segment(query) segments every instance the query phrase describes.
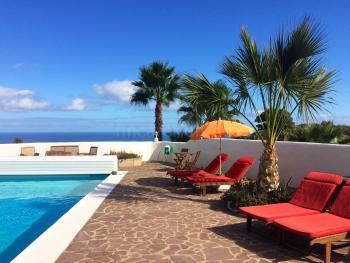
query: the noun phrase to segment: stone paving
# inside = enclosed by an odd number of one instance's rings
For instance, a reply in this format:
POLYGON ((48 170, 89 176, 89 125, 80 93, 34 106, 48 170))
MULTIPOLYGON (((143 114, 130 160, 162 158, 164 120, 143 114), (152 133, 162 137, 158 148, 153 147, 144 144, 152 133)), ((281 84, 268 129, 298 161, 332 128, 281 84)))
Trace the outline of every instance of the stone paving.
MULTIPOLYGON (((322 254, 322 250, 313 248, 316 256, 310 255, 309 251, 299 251, 293 248, 277 246, 275 231, 259 224, 253 224, 254 233, 247 233, 245 229, 245 222, 243 218, 229 212, 220 199, 220 193, 210 193, 204 197, 194 194, 190 187, 176 188, 171 179, 166 176, 165 171, 170 168, 164 164, 154 163, 144 163, 141 167, 129 169, 129 173, 111 193, 57 261, 61 263, 66 262, 77 262, 81 263, 98 262, 168 263, 172 262, 179 263, 211 262, 215 263, 244 262, 248 263, 261 262, 321 262, 319 258, 322 254)), ((339 249, 335 248, 332 258, 338 262, 350 262, 347 243, 340 245, 339 249)), ((303 248, 302 241, 295 243, 303 248)))

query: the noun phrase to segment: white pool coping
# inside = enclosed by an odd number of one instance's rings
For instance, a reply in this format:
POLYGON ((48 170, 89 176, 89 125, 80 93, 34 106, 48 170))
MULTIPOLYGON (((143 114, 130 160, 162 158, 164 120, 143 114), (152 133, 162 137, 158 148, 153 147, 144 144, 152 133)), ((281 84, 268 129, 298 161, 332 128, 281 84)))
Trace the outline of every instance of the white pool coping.
POLYGON ((0 175, 49 175, 82 174, 106 174, 118 170, 118 160, 116 156, 33 156, 20 156, 4 157, 0 156, 0 175))
POLYGON ((15 258, 10 262, 17 263, 48 263, 55 262, 68 246, 73 239, 87 222, 109 194, 127 173, 126 171, 119 171, 116 175, 110 175, 104 180, 92 191, 84 197, 35 240, 15 258))

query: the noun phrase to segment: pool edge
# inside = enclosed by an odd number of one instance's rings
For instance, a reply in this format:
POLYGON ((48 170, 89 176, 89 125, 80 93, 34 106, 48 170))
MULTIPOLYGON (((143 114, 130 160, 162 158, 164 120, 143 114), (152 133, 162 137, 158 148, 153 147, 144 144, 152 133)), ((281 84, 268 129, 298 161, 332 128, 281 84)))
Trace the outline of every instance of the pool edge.
POLYGON ((109 194, 119 183, 127 173, 127 171, 118 171, 117 175, 113 175, 111 174, 69 210, 63 215, 52 225, 10 262, 17 263, 22 263, 55 262, 68 246, 74 238, 95 212, 109 194))

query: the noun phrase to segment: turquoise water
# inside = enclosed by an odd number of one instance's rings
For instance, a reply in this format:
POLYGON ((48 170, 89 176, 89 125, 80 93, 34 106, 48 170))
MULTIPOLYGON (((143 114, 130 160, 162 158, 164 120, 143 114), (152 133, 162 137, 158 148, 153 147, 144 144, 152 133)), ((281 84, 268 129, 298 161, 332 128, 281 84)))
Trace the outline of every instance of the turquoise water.
POLYGON ((83 197, 97 186, 108 175, 86 175, 78 176, 74 175, 65 176, 16 176, 0 177, 0 262, 3 263, 9 262, 72 207, 83 197))

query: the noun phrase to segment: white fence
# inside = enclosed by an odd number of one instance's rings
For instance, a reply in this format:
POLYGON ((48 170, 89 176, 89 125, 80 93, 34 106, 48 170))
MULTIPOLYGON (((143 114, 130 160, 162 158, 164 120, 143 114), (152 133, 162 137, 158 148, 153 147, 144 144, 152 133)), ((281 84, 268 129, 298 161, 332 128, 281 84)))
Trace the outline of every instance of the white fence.
MULTIPOLYGON (((305 175, 311 171, 318 171, 338 173, 346 177, 350 177, 350 145, 340 145, 312 143, 284 142, 277 142, 277 149, 279 160, 279 168, 281 180, 287 181, 290 178, 292 178, 292 185, 296 186, 305 175)), ((258 158, 246 175, 251 178, 256 178, 258 171, 259 160, 262 150, 262 145, 260 141, 246 140, 222 139, 222 152, 228 153, 231 157, 223 167, 224 171, 230 167, 234 161, 241 156, 249 156, 258 158)), ((162 148, 168 144, 172 146, 175 152, 183 148, 189 148, 190 152, 202 151, 198 163, 199 167, 204 167, 219 151, 219 138, 210 140, 190 141, 186 143, 169 143, 163 142, 162 145, 158 145, 152 158, 155 160, 168 161, 173 159, 173 155, 166 157, 163 153, 162 148)))
MULTIPOLYGON (((350 145, 344 145, 322 144, 313 143, 279 142, 277 148, 279 159, 279 167, 282 180, 288 180, 291 176, 293 185, 297 185, 304 176, 310 171, 318 171, 339 173, 345 177, 350 177, 350 145)), ((144 161, 160 161, 173 162, 173 152, 178 152, 182 148, 189 148, 190 152, 201 151, 198 165, 203 168, 219 151, 219 139, 210 140, 190 141, 186 143, 158 142, 160 143, 148 142, 91 142, 49 143, 17 144, 0 144, 0 156, 18 156, 20 153, 20 148, 24 146, 35 146, 38 153, 43 156, 51 145, 79 145, 80 151, 85 152, 89 151, 90 146, 98 146, 98 155, 108 154, 111 150, 132 152, 141 155, 144 161), (172 146, 173 150, 172 154, 168 156, 164 154, 164 146, 168 144, 172 146)), ((231 155, 230 159, 223 167, 224 172, 239 156, 251 156, 258 159, 246 175, 252 178, 256 177, 258 170, 259 158, 262 151, 261 141, 222 139, 222 151, 231 155)))

